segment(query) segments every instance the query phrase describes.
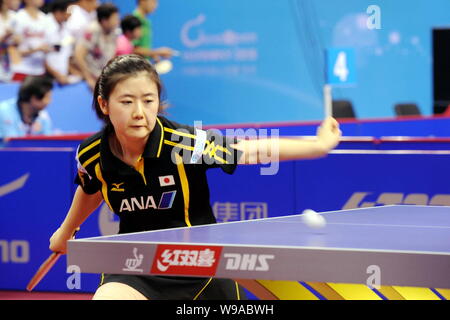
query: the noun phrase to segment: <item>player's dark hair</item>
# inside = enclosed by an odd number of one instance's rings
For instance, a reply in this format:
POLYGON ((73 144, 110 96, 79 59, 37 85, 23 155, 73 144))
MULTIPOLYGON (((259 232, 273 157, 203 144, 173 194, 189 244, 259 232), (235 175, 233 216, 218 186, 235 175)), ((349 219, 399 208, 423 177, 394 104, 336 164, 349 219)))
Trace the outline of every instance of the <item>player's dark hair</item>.
POLYGON ((110 124, 110 120, 108 116, 103 114, 103 113, 98 102, 98 97, 101 96, 105 101, 109 101, 110 96, 117 84, 140 73, 147 73, 148 77, 156 84, 158 92, 159 102, 159 108, 158 112, 161 112, 165 109, 166 105, 163 98, 163 87, 161 79, 151 63, 145 58, 138 55, 132 54, 119 56, 109 61, 102 71, 102 72, 96 83, 93 95, 93 100, 92 105, 98 117, 107 124, 110 124))
POLYGON ((137 28, 142 26, 142 24, 140 20, 136 17, 132 15, 128 15, 124 17, 121 22, 121 28, 124 35, 127 32, 131 31, 131 32, 137 28))
POLYGON ((51 79, 45 76, 28 76, 23 82, 19 88, 18 97, 18 103, 19 105, 24 102, 29 102, 33 96, 40 100, 50 91, 53 89, 53 83, 51 79))
POLYGON ((103 20, 106 20, 110 18, 114 13, 118 13, 119 11, 117 7, 112 3, 104 3, 99 6, 96 11, 97 11, 97 19, 100 24, 103 20))

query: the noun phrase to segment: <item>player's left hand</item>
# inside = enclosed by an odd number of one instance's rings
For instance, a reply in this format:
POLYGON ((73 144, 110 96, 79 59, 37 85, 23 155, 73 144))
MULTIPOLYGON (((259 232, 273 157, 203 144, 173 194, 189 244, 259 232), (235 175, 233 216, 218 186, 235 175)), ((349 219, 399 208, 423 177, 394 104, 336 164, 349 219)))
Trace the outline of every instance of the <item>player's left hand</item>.
POLYGON ((323 146, 325 150, 329 151, 335 148, 338 144, 340 140, 342 133, 339 128, 339 124, 334 118, 330 117, 325 119, 319 127, 317 131, 317 139, 319 143, 323 146))

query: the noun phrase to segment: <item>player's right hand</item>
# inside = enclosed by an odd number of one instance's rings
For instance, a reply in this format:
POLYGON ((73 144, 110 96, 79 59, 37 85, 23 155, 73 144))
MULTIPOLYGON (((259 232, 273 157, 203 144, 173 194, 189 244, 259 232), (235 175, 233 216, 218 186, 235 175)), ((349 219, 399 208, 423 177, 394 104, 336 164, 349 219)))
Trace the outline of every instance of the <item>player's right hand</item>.
POLYGON ((64 230, 63 228, 58 228, 50 238, 50 242, 49 249, 54 252, 58 252, 62 254, 66 254, 67 250, 67 241, 73 238, 73 234, 74 232, 64 230))

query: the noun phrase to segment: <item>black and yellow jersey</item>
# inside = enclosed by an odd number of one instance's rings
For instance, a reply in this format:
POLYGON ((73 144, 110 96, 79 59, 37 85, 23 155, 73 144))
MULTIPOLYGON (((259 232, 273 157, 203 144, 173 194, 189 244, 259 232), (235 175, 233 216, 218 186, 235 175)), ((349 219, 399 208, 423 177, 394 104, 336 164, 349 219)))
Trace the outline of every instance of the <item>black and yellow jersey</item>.
POLYGON ((83 141, 77 150, 78 174, 75 180, 88 195, 101 191, 104 200, 112 211, 120 217, 119 233, 125 233, 214 223, 215 219, 210 204, 210 198, 206 170, 210 168, 218 167, 230 174, 234 172, 241 152, 229 146, 237 142, 236 139, 224 137, 218 131, 210 130, 206 131, 192 127, 178 124, 158 115, 155 127, 149 137, 143 153, 134 167, 125 163, 111 153, 108 138, 114 129, 108 125, 101 131, 83 141))

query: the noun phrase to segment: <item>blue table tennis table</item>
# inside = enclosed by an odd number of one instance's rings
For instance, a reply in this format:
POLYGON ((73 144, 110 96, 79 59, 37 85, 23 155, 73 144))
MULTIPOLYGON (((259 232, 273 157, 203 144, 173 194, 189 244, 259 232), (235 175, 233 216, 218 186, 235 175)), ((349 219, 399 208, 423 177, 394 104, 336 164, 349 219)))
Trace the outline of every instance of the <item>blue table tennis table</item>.
POLYGON ((197 276, 239 279, 243 285, 252 279, 302 281, 306 283, 328 283, 367 284, 376 276, 380 286, 405 286, 431 288, 450 288, 450 207, 395 205, 326 212, 321 213, 328 223, 323 229, 310 229, 298 215, 163 230, 72 240, 68 242, 68 265, 77 265, 83 273, 152 274, 156 275, 197 276))

